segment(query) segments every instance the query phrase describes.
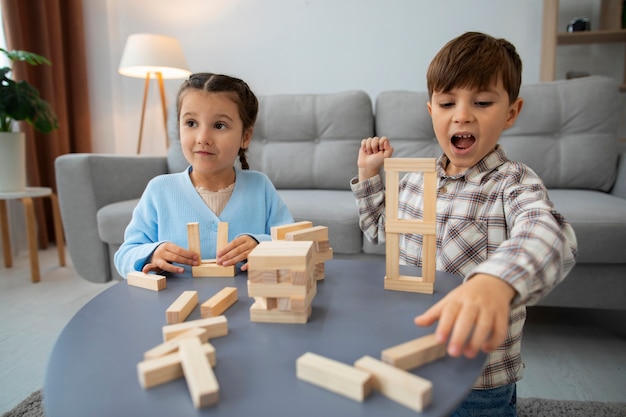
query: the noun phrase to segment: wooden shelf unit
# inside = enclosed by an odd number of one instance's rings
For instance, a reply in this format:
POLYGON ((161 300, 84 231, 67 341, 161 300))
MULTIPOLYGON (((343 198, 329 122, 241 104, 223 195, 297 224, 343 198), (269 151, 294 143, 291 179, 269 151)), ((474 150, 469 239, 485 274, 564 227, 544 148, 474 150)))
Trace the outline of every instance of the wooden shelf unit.
MULTIPOLYGON (((626 29, 621 28, 622 6, 622 0, 601 0, 600 19, 599 28, 595 30, 576 32, 558 32, 559 0, 544 0, 543 7, 543 24, 540 77, 540 81, 550 81, 555 79, 556 59, 556 48, 560 45, 598 44, 607 43, 626 43, 626 29)), ((620 87, 620 91, 626 91, 626 49, 625 57, 623 82, 620 87)))

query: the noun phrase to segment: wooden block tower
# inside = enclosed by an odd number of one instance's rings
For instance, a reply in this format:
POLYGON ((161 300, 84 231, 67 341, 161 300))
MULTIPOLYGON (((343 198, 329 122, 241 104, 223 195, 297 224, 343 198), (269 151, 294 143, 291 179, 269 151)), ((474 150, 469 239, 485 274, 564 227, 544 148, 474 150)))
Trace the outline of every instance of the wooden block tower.
POLYGON ((310 241, 314 242, 313 248, 314 266, 314 276, 316 280, 323 280, 325 276, 324 262, 333 258, 333 251, 330 244, 328 233, 328 227, 324 226, 313 226, 311 222, 306 221, 296 223, 273 227, 271 231, 273 240, 302 241, 310 241))
MULTIPOLYGON (((201 265, 192 267, 192 277, 231 277, 235 276, 235 266, 221 266, 217 264, 215 259, 210 259, 206 260, 202 259, 201 265)), ((188 237, 188 242, 189 250, 196 252, 201 257, 200 243, 199 224, 198 222, 187 223, 188 237)), ((228 244, 228 222, 218 222, 216 249, 217 253, 222 248, 228 244)))
POLYGON ((436 160, 431 158, 386 158, 384 164, 386 176, 386 220, 385 224, 386 238, 386 272, 384 288, 390 290, 404 291, 433 294, 434 290, 436 258, 436 196, 437 191, 436 160), (423 208, 423 220, 403 219, 398 219, 399 172, 423 172, 424 177, 423 208), (423 235, 422 256, 422 277, 401 276, 399 270, 399 235, 408 233, 419 234, 423 235))
POLYGON ((248 295, 256 300, 250 310, 250 319, 254 322, 291 323, 306 323, 311 313, 311 303, 316 293, 316 281, 313 275, 313 269, 314 262, 312 241, 294 241, 277 240, 261 242, 248 256, 248 295))

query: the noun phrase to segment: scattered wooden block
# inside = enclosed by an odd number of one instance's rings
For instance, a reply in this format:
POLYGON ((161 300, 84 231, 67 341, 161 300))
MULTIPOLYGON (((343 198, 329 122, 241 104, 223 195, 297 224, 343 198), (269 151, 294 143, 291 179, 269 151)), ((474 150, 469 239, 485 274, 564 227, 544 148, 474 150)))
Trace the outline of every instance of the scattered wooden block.
POLYGON ((185 291, 166 309, 166 322, 169 324, 179 323, 184 321, 192 311, 198 303, 198 295, 197 291, 185 291))
POLYGON ((286 233, 292 232, 298 230, 309 228, 313 226, 312 222, 308 221, 302 221, 300 222, 296 222, 294 223, 277 226, 272 227, 270 231, 271 231, 271 236, 272 240, 284 240, 286 233))
POLYGON ((186 331, 196 327, 200 327, 206 329, 208 333, 207 337, 210 339, 217 337, 228 335, 228 326, 226 317, 222 315, 221 316, 206 318, 174 324, 166 325, 162 327, 163 340, 167 341, 186 331))
POLYGON ((158 345, 144 353, 144 359, 155 359, 166 355, 178 350, 179 341, 188 337, 197 337, 203 342, 208 342, 208 333, 206 329, 200 327, 196 327, 181 333, 172 339, 171 339, 158 345))
POLYGON ((433 333, 383 350, 381 354, 382 361, 389 364, 404 370, 410 370, 445 356, 446 354, 446 345, 437 341, 435 333, 433 333))
POLYGON ((369 356, 364 356, 355 362, 354 366, 359 369, 369 372, 373 375, 373 388, 389 398, 415 411, 420 412, 430 403, 432 396, 432 383, 425 379, 393 366, 385 363, 369 356))
POLYGON ((204 318, 218 316, 220 315, 238 300, 238 295, 237 288, 233 287, 225 287, 216 294, 201 304, 201 317, 204 318))
POLYGON ((180 342, 179 349, 180 358, 183 371, 194 406, 198 409, 204 407, 218 403, 219 391, 219 386, 216 378, 211 366, 202 349, 201 342, 196 338, 186 338, 180 342))
POLYGON ((370 373, 335 360, 331 359, 309 352, 300 356, 296 361, 296 370, 297 378, 360 402, 361 402, 370 394, 372 387, 372 376, 370 373))
POLYGON ((166 277, 161 275, 151 274, 144 273, 139 271, 134 271, 127 274, 127 284, 133 286, 151 290, 156 291, 161 291, 167 287, 166 281, 166 277))
MULTIPOLYGON (((172 381, 179 378, 183 377, 183 370, 181 364, 181 359, 178 352, 174 352, 167 355, 154 359, 146 360, 138 363, 137 367, 139 383, 145 389, 151 388, 158 385, 172 381)), ((202 343, 202 352, 210 362, 211 366, 215 366, 216 362, 215 349, 210 343, 202 343)))

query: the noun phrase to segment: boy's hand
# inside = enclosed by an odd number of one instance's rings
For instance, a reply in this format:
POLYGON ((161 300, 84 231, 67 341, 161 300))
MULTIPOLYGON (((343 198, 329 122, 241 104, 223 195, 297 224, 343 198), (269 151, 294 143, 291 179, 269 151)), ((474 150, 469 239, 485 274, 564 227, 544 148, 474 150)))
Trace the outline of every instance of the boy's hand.
POLYGON ((157 247, 157 248, 153 253, 149 263, 145 264, 141 271, 147 273, 151 271, 160 272, 184 273, 184 267, 174 265, 171 263, 186 264, 184 265, 196 266, 200 265, 201 261, 196 253, 170 242, 165 242, 157 247))
POLYGON ((392 156, 393 150, 387 137, 372 137, 362 140, 359 151, 357 164, 358 168, 358 177, 359 181, 371 178, 379 173, 380 169, 384 164, 384 159, 392 156))
MULTIPOLYGON (((236 265, 238 262, 242 262, 246 260, 249 254, 258 244, 258 242, 250 236, 246 235, 242 235, 237 237, 230 242, 221 250, 217 254, 216 264, 224 266, 236 265)), ((242 271, 247 271, 248 265, 246 262, 241 268, 242 271)))
POLYGON ((494 276, 483 274, 478 274, 452 291, 423 314, 415 318, 415 323, 420 326, 428 326, 439 320, 436 332, 437 338, 441 343, 449 339, 448 352, 449 356, 457 357, 462 354, 469 358, 475 357, 480 349, 487 353, 495 349, 503 343, 507 334, 510 303, 516 293, 515 289, 508 283, 494 276))

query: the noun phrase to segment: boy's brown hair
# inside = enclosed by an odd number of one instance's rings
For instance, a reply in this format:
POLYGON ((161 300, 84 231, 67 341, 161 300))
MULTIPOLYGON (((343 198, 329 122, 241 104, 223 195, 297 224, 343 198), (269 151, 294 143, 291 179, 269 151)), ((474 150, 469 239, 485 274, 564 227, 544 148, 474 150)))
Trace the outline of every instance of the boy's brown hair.
POLYGON ((510 103, 514 102, 518 97, 521 82, 522 68, 522 62, 516 50, 515 46, 505 39, 498 39, 486 34, 477 32, 467 32, 448 42, 436 55, 431 62, 427 72, 427 83, 429 100, 434 92, 446 92, 459 87, 470 88, 486 89, 495 81, 501 79, 505 90, 508 92, 510 103))

